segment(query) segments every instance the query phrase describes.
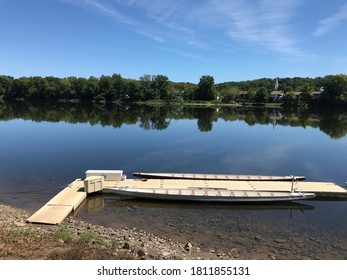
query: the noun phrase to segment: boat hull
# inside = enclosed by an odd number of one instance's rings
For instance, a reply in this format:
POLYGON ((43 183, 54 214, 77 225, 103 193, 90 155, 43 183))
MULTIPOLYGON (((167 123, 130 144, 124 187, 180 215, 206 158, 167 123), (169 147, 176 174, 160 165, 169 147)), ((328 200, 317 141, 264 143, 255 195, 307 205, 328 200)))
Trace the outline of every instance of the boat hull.
POLYGON ((221 174, 201 174, 179 173, 150 173, 134 172, 133 175, 140 178, 149 179, 176 179, 199 180, 214 180, 237 181, 294 181, 292 180, 298 181, 306 180, 305 176, 275 176, 253 175, 243 175, 221 174))
POLYGON ((157 189, 149 188, 134 188, 127 187, 123 188, 110 188, 107 190, 116 194, 129 197, 150 199, 165 200, 195 201, 216 202, 259 202, 292 201, 297 200, 310 199, 315 197, 314 193, 284 192, 256 191, 237 191, 210 189, 168 189, 161 188, 157 189))

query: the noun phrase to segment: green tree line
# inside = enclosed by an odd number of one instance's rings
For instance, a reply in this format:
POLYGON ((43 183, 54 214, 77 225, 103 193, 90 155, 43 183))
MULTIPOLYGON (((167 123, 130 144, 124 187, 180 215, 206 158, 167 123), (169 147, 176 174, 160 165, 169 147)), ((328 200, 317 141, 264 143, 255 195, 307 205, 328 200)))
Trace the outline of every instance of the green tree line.
POLYGON ((15 78, 4 75, 0 76, 0 96, 6 100, 64 100, 75 101, 98 102, 130 102, 154 100, 172 100, 178 98, 191 99, 196 85, 185 83, 177 83, 173 87, 173 83, 169 81, 168 77, 161 75, 144 75, 137 80, 123 78, 118 73, 111 76, 102 76, 98 78, 92 76, 88 78, 76 77, 59 78, 55 77, 25 77, 15 78))
MULTIPOLYGON (((271 102, 270 93, 274 90, 275 80, 266 78, 254 80, 237 82, 230 82, 215 84, 213 76, 203 75, 197 84, 187 83, 177 83, 170 81, 168 77, 163 75, 143 75, 138 80, 122 78, 120 74, 114 74, 110 76, 101 75, 100 79, 92 76, 88 78, 76 77, 59 78, 50 76, 46 77, 37 76, 16 78, 0 74, 0 98, 7 100, 49 100, 82 101, 100 103, 104 102, 127 103, 143 101, 159 100, 168 102, 175 101, 213 101, 225 103, 245 101, 256 102, 271 102)), ((347 75, 340 74, 314 78, 280 78, 278 90, 285 93, 285 97, 281 102, 293 105, 298 102, 298 96, 294 92, 300 92, 300 101, 310 100, 312 93, 324 87, 320 100, 325 103, 347 105, 347 75)))

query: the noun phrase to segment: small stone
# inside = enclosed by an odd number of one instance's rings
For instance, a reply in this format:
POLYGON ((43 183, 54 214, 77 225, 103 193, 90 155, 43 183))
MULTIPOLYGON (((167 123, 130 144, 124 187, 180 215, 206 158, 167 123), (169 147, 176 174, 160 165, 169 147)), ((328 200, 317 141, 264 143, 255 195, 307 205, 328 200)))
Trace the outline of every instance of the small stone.
POLYGON ((163 257, 167 257, 172 253, 164 251, 163 253, 162 251, 162 255, 163 257))
POLYGON ((254 240, 258 242, 260 242, 262 239, 263 238, 259 235, 258 235, 254 237, 254 240))
POLYGON ((18 222, 14 222, 14 224, 18 227, 23 227, 27 225, 24 223, 18 222))
POLYGON ((193 247, 192 243, 188 241, 185 246, 184 248, 187 252, 191 252, 191 251, 193 247))
POLYGON ((124 249, 129 250, 130 248, 130 244, 127 242, 125 242, 122 247, 122 249, 124 249))
POLYGON ((277 243, 285 243, 288 241, 284 239, 275 239, 273 240, 277 243))
POLYGON ((233 259, 235 259, 239 258, 239 254, 236 248, 233 248, 228 254, 229 257, 233 259))
POLYGON ((140 258, 144 258, 146 256, 146 252, 142 249, 139 249, 137 252, 138 257, 140 258))

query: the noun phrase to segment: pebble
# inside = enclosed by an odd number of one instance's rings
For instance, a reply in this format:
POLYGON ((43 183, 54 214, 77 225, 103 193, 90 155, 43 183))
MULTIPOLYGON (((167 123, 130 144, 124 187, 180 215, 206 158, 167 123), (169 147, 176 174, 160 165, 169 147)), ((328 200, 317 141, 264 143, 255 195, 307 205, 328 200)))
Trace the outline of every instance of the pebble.
POLYGON ((188 241, 184 247, 185 250, 189 253, 191 253, 193 247, 192 243, 188 241))
POLYGON ((287 243, 287 240, 283 239, 275 239, 273 240, 277 243, 287 243))
POLYGON ((254 237, 254 240, 258 242, 260 242, 262 239, 263 238, 259 235, 258 235, 254 237))
POLYGON ((162 255, 163 257, 167 257, 172 254, 169 252, 164 251, 163 253, 162 251, 162 255))

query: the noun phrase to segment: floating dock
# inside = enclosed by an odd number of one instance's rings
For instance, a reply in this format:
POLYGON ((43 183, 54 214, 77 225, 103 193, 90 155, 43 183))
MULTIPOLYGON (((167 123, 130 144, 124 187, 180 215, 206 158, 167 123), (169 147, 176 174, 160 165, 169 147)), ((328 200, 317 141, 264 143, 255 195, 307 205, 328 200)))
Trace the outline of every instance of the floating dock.
POLYGON ((145 180, 139 179, 126 179, 128 180, 111 182, 105 181, 103 189, 113 188, 114 187, 119 188, 123 187, 142 188, 151 188, 155 189, 159 188, 178 189, 197 189, 201 188, 208 189, 221 189, 235 191, 281 191, 285 192, 292 191, 306 193, 315 193, 317 197, 347 197, 347 190, 333 183, 327 182, 310 182, 302 181, 286 182, 248 181, 233 181, 211 180, 189 180, 181 179, 183 180, 169 179, 149 179, 145 180))
POLYGON ((76 210, 79 205, 84 201, 87 196, 87 194, 84 189, 84 181, 81 179, 77 179, 66 187, 29 218, 28 222, 32 223, 55 224, 60 224, 71 212, 76 210))
POLYGON ((121 170, 90 170, 86 172, 86 179, 78 179, 70 184, 48 202, 27 220, 31 223, 60 224, 71 212, 76 210, 85 199, 89 193, 104 191, 112 191, 112 188, 120 188, 167 189, 190 190, 213 190, 271 192, 289 192, 291 191, 303 193, 314 193, 317 198, 325 197, 334 198, 347 198, 347 190, 333 183, 327 182, 317 182, 295 181, 291 182, 247 181, 200 180, 156 179, 126 179, 121 170))

